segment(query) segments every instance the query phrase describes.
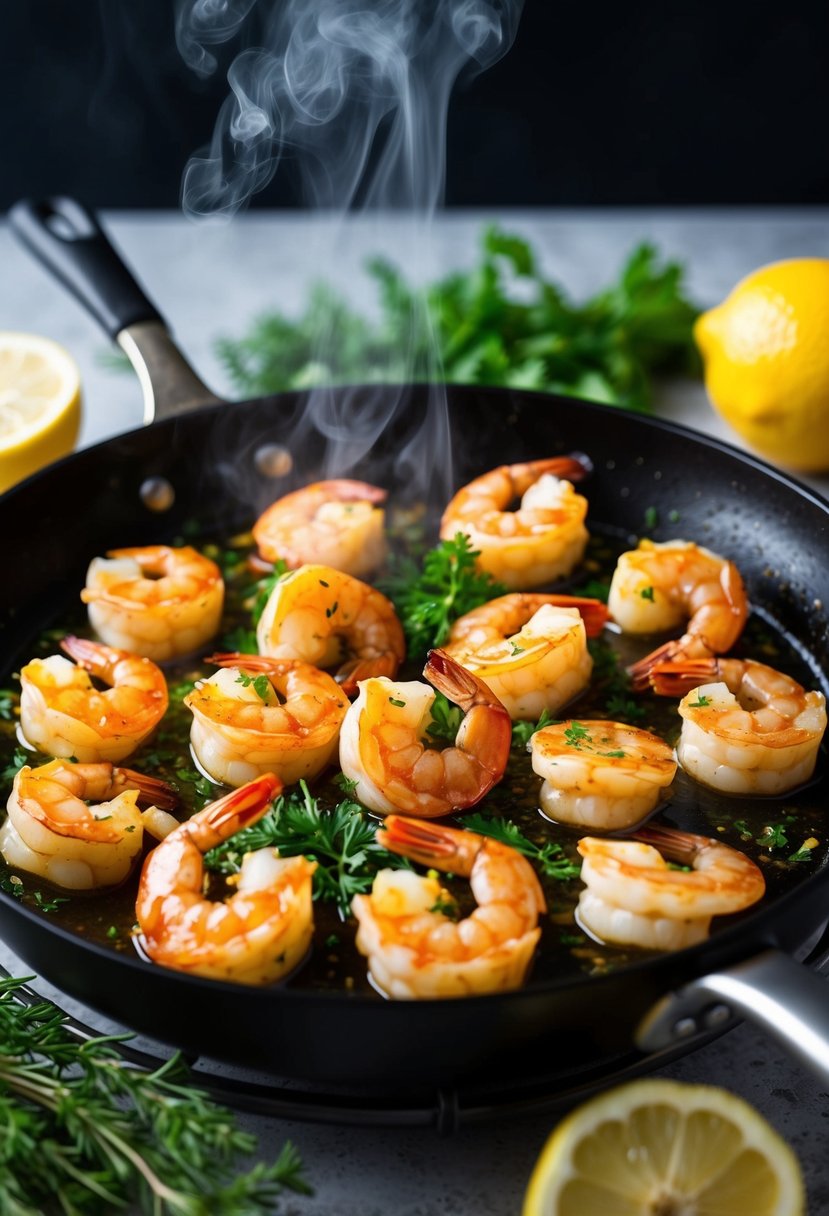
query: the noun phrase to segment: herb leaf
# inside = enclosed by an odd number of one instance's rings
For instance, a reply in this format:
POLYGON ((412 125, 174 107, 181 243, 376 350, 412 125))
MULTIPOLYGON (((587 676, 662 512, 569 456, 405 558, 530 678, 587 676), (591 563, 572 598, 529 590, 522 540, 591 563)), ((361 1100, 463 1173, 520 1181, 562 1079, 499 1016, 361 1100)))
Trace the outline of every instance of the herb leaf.
POLYGON ((557 881, 565 881, 579 877, 581 866, 567 857, 561 845, 555 842, 549 841, 541 845, 537 845, 522 833, 515 823, 507 819, 489 818, 479 813, 464 816, 464 825, 470 830, 479 834, 491 837, 511 846, 530 860, 536 863, 544 877, 557 881))

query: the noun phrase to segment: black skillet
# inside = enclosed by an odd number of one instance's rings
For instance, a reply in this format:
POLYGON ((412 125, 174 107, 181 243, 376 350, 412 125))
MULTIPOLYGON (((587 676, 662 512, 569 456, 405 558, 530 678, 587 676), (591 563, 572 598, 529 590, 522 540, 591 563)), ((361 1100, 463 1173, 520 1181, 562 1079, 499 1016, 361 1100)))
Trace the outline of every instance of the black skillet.
MULTIPOLYGON (((795 959, 829 914, 829 856, 825 846, 814 867, 786 894, 731 923, 691 950, 646 959, 605 976, 530 983, 519 992, 453 1001, 383 1002, 363 995, 276 987, 256 989, 181 975, 87 941, 0 892, 0 924, 6 942, 31 968, 62 990, 141 1032, 190 1050, 312 1081, 435 1084, 466 1078, 563 1077, 639 1048, 649 1051, 700 1034, 731 1014, 754 1016, 809 1064, 829 1075, 829 988, 795 959)), ((129 354, 143 382, 149 425, 73 455, 0 497, 0 529, 5 539, 7 573, 0 589, 3 680, 34 637, 81 586, 89 557, 113 547, 171 538, 191 519, 209 533, 249 523, 254 508, 319 473, 319 445, 294 446, 293 427, 307 400, 296 392, 229 405, 209 393, 177 352, 162 320, 119 261, 92 216, 70 199, 14 208, 11 225, 38 258, 60 278, 129 354), (268 476, 285 468, 287 452, 293 465, 290 478, 268 476)), ((508 390, 452 386, 447 392, 457 483, 500 463, 579 450, 589 453, 595 467, 589 490, 591 519, 622 536, 641 533, 648 508, 656 508, 665 525, 649 529, 657 539, 672 535, 668 512, 680 513, 682 534, 736 559, 754 603, 761 604, 780 630, 804 644, 817 682, 826 692, 829 658, 829 505, 757 460, 679 427, 572 399, 508 390)), ((380 390, 398 402, 387 431, 351 472, 369 481, 393 486, 391 465, 426 409, 429 388, 417 385, 380 390)), ((375 388, 331 391, 328 406, 356 417, 375 388)))

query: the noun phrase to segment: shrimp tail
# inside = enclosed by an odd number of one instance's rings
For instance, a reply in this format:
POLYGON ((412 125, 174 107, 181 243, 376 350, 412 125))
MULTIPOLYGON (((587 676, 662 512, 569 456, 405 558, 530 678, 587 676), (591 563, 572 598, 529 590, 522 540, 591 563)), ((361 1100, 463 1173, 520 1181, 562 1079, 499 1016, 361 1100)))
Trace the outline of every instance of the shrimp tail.
POLYGON ((321 490, 330 498, 345 502, 365 501, 377 504, 385 501, 388 496, 387 490, 359 480, 339 478, 321 482, 310 488, 321 490))
POLYGON ((651 688, 657 695, 671 697, 683 697, 686 693, 703 684, 722 678, 720 661, 715 657, 659 662, 655 664, 648 673, 648 681, 651 688))
POLYGON ((224 668, 231 667, 239 667, 268 674, 281 675, 297 667, 299 660, 287 659, 279 659, 268 656, 250 654, 239 652, 220 652, 205 657, 205 662, 224 668))
POLYGON ((690 657, 689 650, 694 650, 706 657, 710 657, 710 651, 703 644, 687 636, 666 642, 632 665, 628 666, 627 671, 631 679, 631 690, 638 693, 647 691, 650 686, 650 675, 654 668, 667 662, 683 662, 690 657))
POLYGON ((112 667, 123 654, 106 645, 73 635, 67 635, 60 643, 61 649, 80 666, 93 673, 99 673, 112 667))
POLYGON ((434 687, 465 712, 469 712, 475 705, 500 706, 499 702, 485 682, 463 667, 444 650, 434 649, 429 652, 423 675, 434 687))
POLYGON ((547 473, 571 482, 578 482, 587 477, 592 467, 587 457, 574 455, 542 459, 510 466, 513 480, 519 494, 523 492, 547 473))
POLYGON ((677 863, 690 865, 699 850, 701 842, 709 843, 699 836, 673 828, 650 824, 640 828, 631 834, 631 838, 655 849, 664 856, 677 863))
MULTIPOLYGON (((457 831, 418 820, 389 814, 384 821, 383 827, 378 829, 376 837, 379 844, 391 852, 397 853, 426 866, 434 866, 446 870, 452 868, 458 860, 457 831)), ((464 844, 479 844, 479 838, 473 833, 464 832, 464 844)), ((467 871, 458 869, 461 874, 467 871)))
POLYGON ((187 823, 191 835, 202 851, 222 842, 239 831, 257 822, 266 812, 270 805, 283 789, 283 782, 274 773, 266 773, 215 802, 187 823))
POLYGON ((543 601, 559 607, 576 608, 579 612, 584 623, 586 636, 590 638, 595 638, 601 634, 610 617, 609 611, 606 604, 600 600, 595 598, 563 595, 542 596, 543 601))
POLYGON ((179 794, 166 782, 158 778, 123 767, 115 767, 112 772, 113 786, 116 790, 134 789, 138 791, 140 802, 152 805, 164 810, 174 810, 179 804, 179 794))
POLYGON ((359 681, 371 678, 384 676, 393 679, 399 665, 399 661, 396 655, 391 651, 387 651, 372 657, 367 657, 350 660, 339 668, 335 677, 348 697, 357 696, 359 681))

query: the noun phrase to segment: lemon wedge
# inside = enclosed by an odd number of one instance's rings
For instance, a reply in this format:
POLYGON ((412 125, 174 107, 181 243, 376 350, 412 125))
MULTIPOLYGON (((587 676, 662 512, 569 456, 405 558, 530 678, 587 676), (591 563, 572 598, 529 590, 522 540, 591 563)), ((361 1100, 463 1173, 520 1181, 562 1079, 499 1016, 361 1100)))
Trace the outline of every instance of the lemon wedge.
POLYGON ((79 430, 81 411, 80 377, 76 364, 68 353, 57 343, 36 335, 0 331, 0 492, 73 449, 79 430))
POLYGON ((523 1216, 799 1216, 804 1210, 804 1190, 798 1162, 790 1148, 751 1105, 720 1088, 663 1080, 644 1080, 623 1085, 585 1103, 563 1120, 546 1143, 532 1174, 523 1207, 523 1216))

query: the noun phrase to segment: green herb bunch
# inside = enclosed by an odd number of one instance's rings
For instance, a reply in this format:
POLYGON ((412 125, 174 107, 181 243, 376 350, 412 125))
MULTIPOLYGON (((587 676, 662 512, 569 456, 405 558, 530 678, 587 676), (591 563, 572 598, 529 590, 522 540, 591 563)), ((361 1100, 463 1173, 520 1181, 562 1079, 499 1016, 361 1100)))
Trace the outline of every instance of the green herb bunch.
POLYGON ((30 1216, 34 1213, 62 1212, 66 1216, 108 1213, 137 1202, 143 1212, 158 1216, 249 1216, 274 1210, 284 1189, 310 1194, 296 1149, 287 1142, 275 1162, 234 1177, 238 1159, 254 1152, 255 1138, 237 1128, 232 1115, 190 1084, 187 1070, 178 1056, 150 1072, 127 1063, 116 1051, 111 1036, 82 1041, 68 1030, 66 1016, 48 1002, 23 1004, 17 994, 24 980, 8 978, 0 983, 0 1212, 5 1216, 30 1216))
POLYGON ((274 311, 258 318, 242 338, 222 338, 215 348, 238 391, 247 396, 333 383, 424 380, 499 385, 561 392, 643 411, 650 407, 652 373, 696 365, 691 326, 699 310, 686 298, 681 264, 661 261, 653 245, 640 243, 631 253, 615 282, 580 305, 569 300, 562 286, 544 275, 529 242, 492 226, 484 230, 479 264, 466 272, 452 274, 419 291, 409 284, 399 270, 382 258, 370 259, 366 270, 378 287, 380 319, 372 324, 324 285, 313 288, 305 312, 295 320, 274 311))
MULTIPOLYGON (((206 869, 226 874, 238 873, 245 853, 264 847, 277 847, 282 857, 302 855, 318 863, 314 876, 314 898, 335 901, 343 920, 349 917, 352 896, 370 890, 375 875, 382 868, 410 868, 408 862, 382 848, 376 841, 376 823, 369 817, 361 804, 347 797, 332 807, 325 806, 311 794, 306 783, 300 780, 299 787, 279 797, 263 818, 205 855, 206 869)), ((353 784, 343 778, 340 783, 347 788, 353 784)))

